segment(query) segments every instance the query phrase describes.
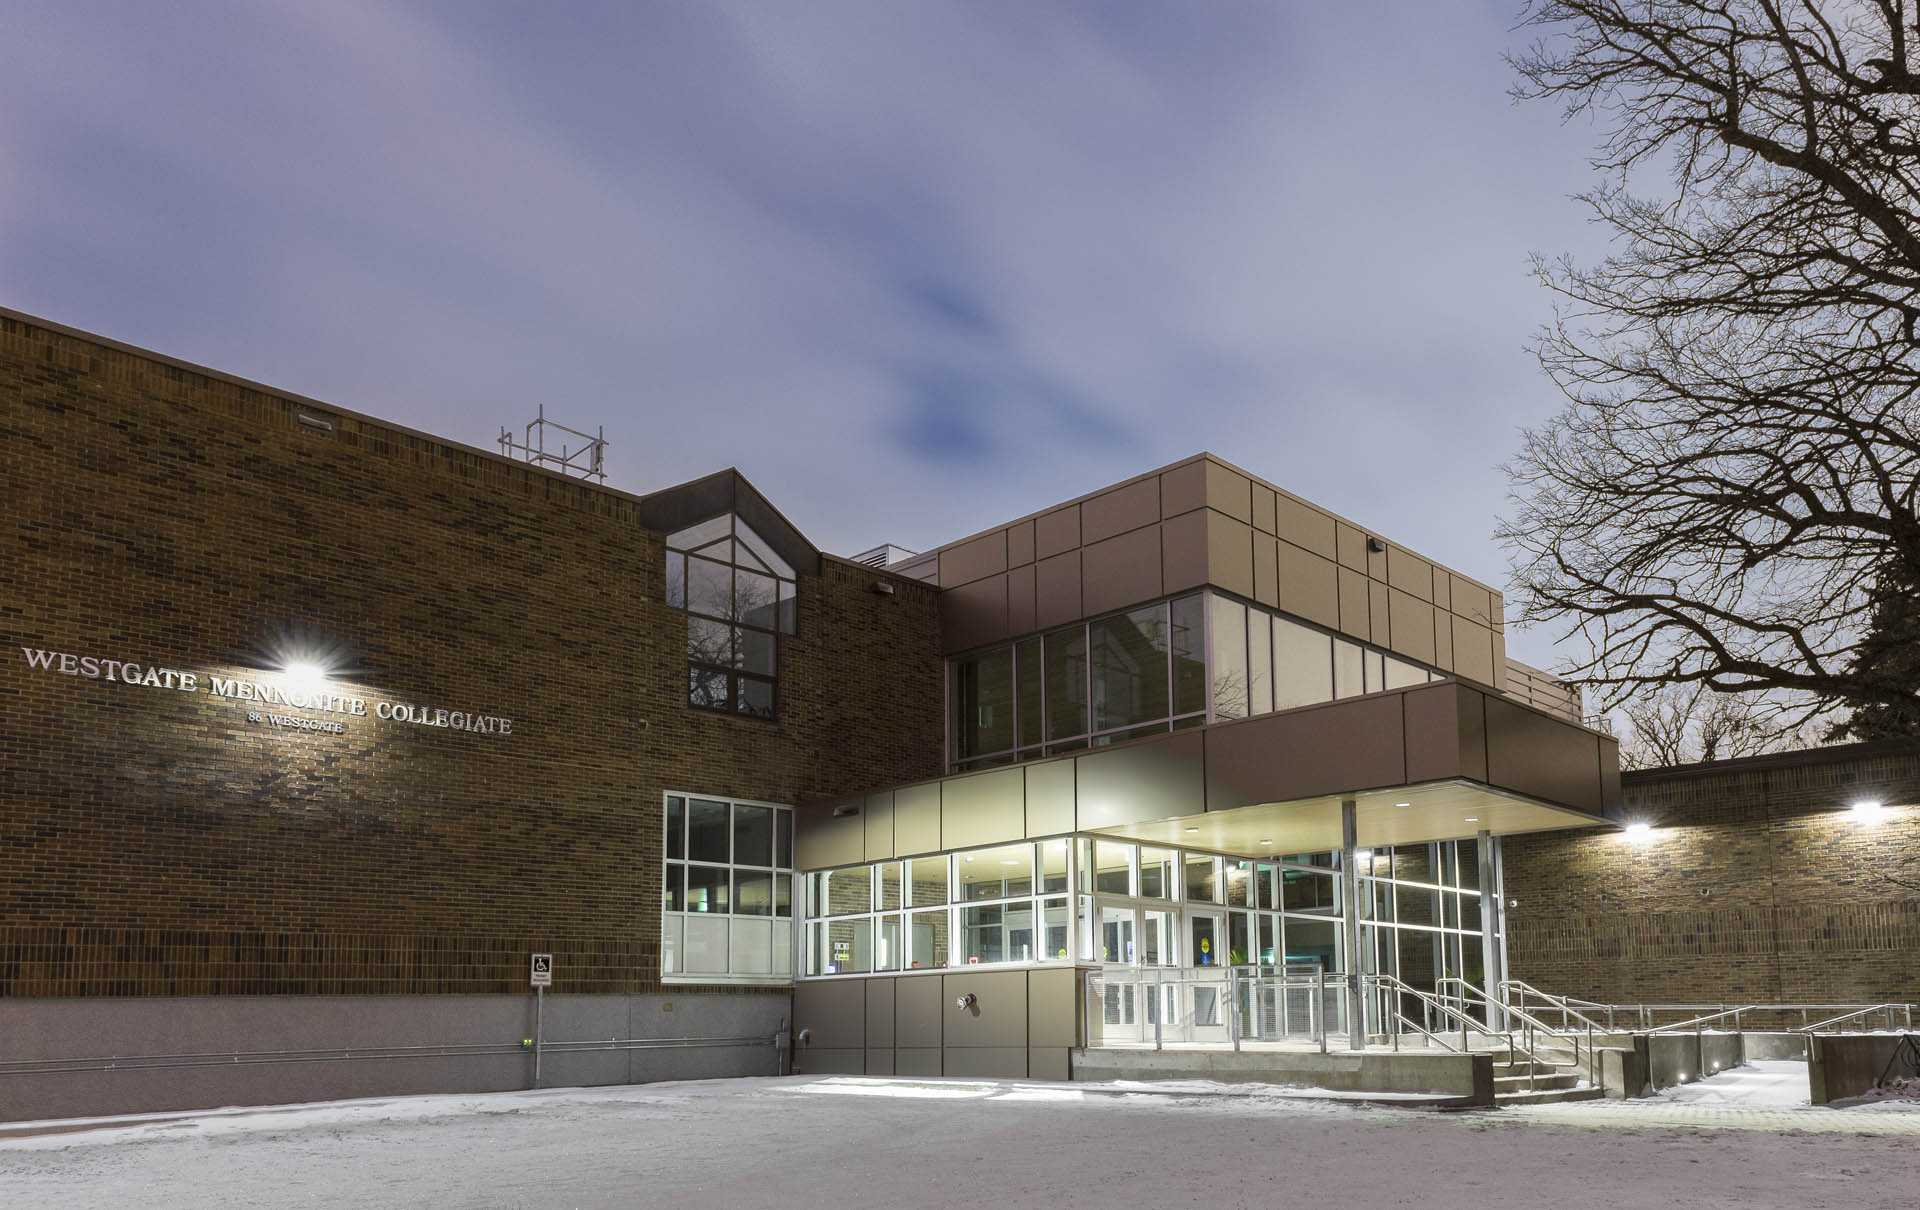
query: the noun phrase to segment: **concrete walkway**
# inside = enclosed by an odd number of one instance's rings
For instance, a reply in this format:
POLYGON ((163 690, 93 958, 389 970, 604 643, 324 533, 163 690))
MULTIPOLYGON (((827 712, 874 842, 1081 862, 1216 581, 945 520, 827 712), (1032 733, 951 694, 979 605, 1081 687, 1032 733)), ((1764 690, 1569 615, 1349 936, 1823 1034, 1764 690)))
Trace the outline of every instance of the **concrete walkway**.
POLYGON ((1571 1126, 1601 1128, 1698 1128, 1920 1136, 1920 1101, 1893 1101, 1839 1109, 1810 1105, 1806 1064, 1792 1061, 1754 1061, 1742 1067, 1729 1069, 1702 1081, 1665 1090, 1653 1098, 1602 1101, 1510 1108, 1478 1120, 1501 1120, 1503 1124, 1571 1126))

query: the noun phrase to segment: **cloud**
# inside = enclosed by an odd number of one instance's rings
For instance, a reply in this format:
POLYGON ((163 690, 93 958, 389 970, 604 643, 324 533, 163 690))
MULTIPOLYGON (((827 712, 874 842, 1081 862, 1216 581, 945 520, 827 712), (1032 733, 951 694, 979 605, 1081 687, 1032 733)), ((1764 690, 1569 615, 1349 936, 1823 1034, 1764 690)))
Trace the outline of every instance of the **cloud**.
POLYGON ((0 70, 0 128, 0 287, 8 304, 480 445, 542 405, 576 427, 606 426, 617 485, 642 491, 737 464, 820 544, 846 552, 884 541, 930 546, 1205 448, 1486 579, 1501 578, 1488 535, 1504 486, 1492 468, 1554 397, 1520 348, 1548 302, 1522 275, 1527 251, 1582 245, 1566 195, 1583 182, 1584 134, 1505 101, 1508 5, 1046 4, 379 5, 332 0, 303 5, 38 6, 13 15, 0 70))

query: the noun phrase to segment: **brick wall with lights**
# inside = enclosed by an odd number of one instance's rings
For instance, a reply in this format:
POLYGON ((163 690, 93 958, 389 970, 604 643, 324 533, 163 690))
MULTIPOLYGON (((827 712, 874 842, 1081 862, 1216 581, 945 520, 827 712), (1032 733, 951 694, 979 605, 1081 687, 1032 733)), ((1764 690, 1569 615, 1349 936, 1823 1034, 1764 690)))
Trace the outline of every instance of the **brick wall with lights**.
POLYGON ((1625 775, 1626 820, 1648 826, 1633 833, 1547 833, 1504 840, 1511 974, 1551 993, 1615 1003, 1809 1002, 1813 1003, 1920 1002, 1920 805, 1920 743, 1892 742, 1851 745, 1625 775))
POLYGON ((0 997, 523 992, 529 951, 554 952, 557 992, 646 992, 659 988, 662 793, 671 789, 799 805, 941 772, 943 686, 934 589, 834 558, 800 581, 797 634, 780 640, 779 718, 771 723, 688 708, 685 616, 663 604, 663 536, 641 526, 635 498, 104 341, 0 316, 0 526, 0 997), (210 677, 260 677, 263 649, 285 638, 338 646, 332 689, 345 695, 512 720, 508 734, 251 704, 207 693, 210 677), (29 666, 26 647, 140 664, 141 685, 29 666), (341 725, 337 734, 248 718, 271 711, 341 725))

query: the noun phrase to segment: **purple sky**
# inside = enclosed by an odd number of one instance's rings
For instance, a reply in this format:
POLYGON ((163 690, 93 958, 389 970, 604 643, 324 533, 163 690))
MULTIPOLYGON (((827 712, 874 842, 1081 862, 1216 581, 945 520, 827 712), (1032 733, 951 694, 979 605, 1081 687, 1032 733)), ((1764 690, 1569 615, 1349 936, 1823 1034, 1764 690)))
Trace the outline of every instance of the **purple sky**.
MULTIPOLYGON (((1505 559, 1488 537, 1507 487, 1496 467, 1559 399, 1522 347, 1553 302, 1526 274, 1527 253, 1599 250, 1569 194, 1588 185, 1589 128, 1506 98, 1517 1, 1288 3, 826 2, 409 5, 16 0, 0 16, 0 303, 487 448, 543 402, 554 419, 608 430, 611 484, 643 492, 735 464, 825 550, 934 545, 1202 449, 1212 452, 1482 579, 1505 585, 1505 559)), ((1512 636, 1519 658, 1553 663, 1547 634, 1512 636)))

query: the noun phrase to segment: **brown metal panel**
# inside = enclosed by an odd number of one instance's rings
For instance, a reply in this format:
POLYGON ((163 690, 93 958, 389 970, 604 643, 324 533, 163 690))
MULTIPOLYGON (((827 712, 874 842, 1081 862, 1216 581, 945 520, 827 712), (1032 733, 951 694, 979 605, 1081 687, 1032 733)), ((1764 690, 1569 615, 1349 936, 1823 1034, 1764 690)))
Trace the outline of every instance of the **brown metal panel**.
POLYGON ((1065 1082, 1071 1077, 1070 1048, 1061 1047, 1029 1048, 1028 1063, 1028 1079, 1065 1082))
POLYGON ((991 1079, 1022 1079, 1027 1077, 1027 1049, 1023 1047, 950 1047, 943 1052, 943 1074, 950 1078, 991 1079))
POLYGON ((1036 1047, 1071 1047, 1078 1044, 1079 1000, 1080 983, 1077 972, 1070 967, 1029 971, 1028 992, 1029 1045, 1036 1047))
POLYGON ((1434 609, 1431 605, 1408 594, 1389 588, 1388 593, 1389 617, 1389 635, 1393 651, 1423 663, 1432 664, 1434 659, 1434 609))
POLYGON ((866 796, 861 818, 864 825, 864 861, 876 861, 896 856, 894 828, 894 793, 887 791, 866 796))
POLYGON ((899 1077, 938 1077, 942 1075, 941 1051, 936 1048, 899 1048, 894 1053, 894 1074, 899 1077))
POLYGON ((1487 693, 1456 683, 1455 688, 1460 695, 1459 720, 1459 762, 1463 777, 1484 782, 1488 780, 1488 759, 1486 709, 1487 693))
POLYGON ((847 979, 843 980, 803 980, 794 985, 794 1028, 810 1030, 812 1048, 824 1050, 844 1049, 863 1050, 865 1045, 866 984, 871 980, 847 979))
POLYGON ((943 977, 938 974, 903 976, 895 978, 895 1045, 903 1052, 908 1048, 939 1048, 943 1043, 944 1011, 949 1002, 944 998, 943 977))
POLYGON ((1431 602, 1433 582, 1432 565, 1426 561, 1397 546, 1390 546, 1387 553, 1388 571, 1387 580, 1391 586, 1424 601, 1431 602))
POLYGON ((1458 675, 1489 685, 1494 685, 1493 645, 1492 633, 1489 629, 1459 615, 1452 615, 1454 669, 1458 675))
POLYGON ((897 855, 907 856, 941 850, 941 810, 940 787, 937 781, 897 789, 894 794, 894 826, 897 855))
POLYGON ((1081 551, 1071 550, 1063 554, 1042 559, 1035 565, 1036 579, 1036 628, 1044 629, 1083 618, 1081 587, 1081 551))
POLYGON ((1363 531, 1342 523, 1336 525, 1338 561, 1341 565, 1364 575, 1367 570, 1366 536, 1363 531))
POLYGON ((1455 668, 1453 656, 1453 632, 1454 614, 1436 609, 1434 624, 1435 655, 1434 660, 1435 666, 1444 671, 1453 672, 1455 668))
POLYGON ((1253 599, 1264 605, 1277 608, 1279 604, 1278 583, 1278 540, 1256 530, 1253 536, 1253 599))
POLYGON ((943 1023, 944 1043, 950 1070, 955 1049, 974 1047, 1020 1048, 1024 1068, 1024 1048, 1028 1045, 1027 1000, 1027 972, 1023 970, 1005 971, 956 971, 945 974, 944 1002, 948 1005, 943 1023), (952 1007, 959 997, 968 993, 976 998, 972 1007, 964 1010, 952 1007))
POLYGON ((1331 517, 1306 502, 1280 491, 1276 496, 1276 533, 1281 539, 1333 561, 1337 556, 1336 523, 1331 517))
POLYGON ((1496 786, 1599 815, 1603 802, 1598 737, 1593 733, 1495 695, 1486 696, 1488 781, 1496 786))
MULTIPOLYGON (((1208 811, 1407 783, 1401 694, 1363 697, 1210 728, 1206 734, 1206 797, 1208 811)), ((1088 792, 1082 783, 1082 814, 1086 813, 1088 792)), ((1160 817, 1181 812, 1167 810, 1160 817)))
POLYGON ((1024 770, 1015 766, 946 779, 941 784, 941 847, 947 849, 986 845, 1025 837, 1024 770))
MULTIPOLYGON (((797 868, 810 870, 865 861, 865 831, 862 816, 857 812, 836 816, 828 809, 802 811, 796 815, 795 856, 797 868)), ((846 806, 860 807, 864 800, 856 799, 846 806)))
POLYGON ((1006 573, 1001 573, 963 586, 943 591, 940 598, 940 611, 943 649, 949 653, 1000 641, 1010 636, 1007 592, 1008 586, 1006 573))
POLYGON ((1030 563, 1035 559, 1035 523, 1031 519, 1008 527, 1007 532, 1007 560, 1010 568, 1030 563))
POLYGON ((1480 625, 1489 627, 1493 624, 1492 601, 1490 590, 1456 575, 1451 577, 1451 611, 1480 625))
POLYGON ((1386 546, 1383 540, 1378 550, 1373 549, 1370 543, 1367 552, 1367 575, 1376 581, 1385 582, 1388 574, 1386 546))
POLYGON ((1206 510, 1194 510, 1167 520, 1161 526, 1163 592, 1170 594, 1206 584, 1208 575, 1207 514, 1206 510))
POLYGON ((822 1048, 816 1045, 810 1045, 795 1053, 795 1069, 797 1073, 811 1075, 864 1075, 866 1071, 866 1053, 863 1048, 822 1048))
POLYGON ((1235 469, 1210 460, 1205 462, 1207 506, 1248 525, 1252 524, 1251 480, 1235 469))
POLYGON ((1253 532, 1249 523, 1209 510, 1207 514, 1209 577, 1211 583, 1244 598, 1251 598, 1254 594, 1253 566, 1253 532))
POLYGON ((1610 812, 1617 811, 1623 804, 1623 794, 1618 742, 1610 737, 1601 737, 1598 741, 1598 754, 1600 770, 1601 795, 1603 810, 1610 812))
POLYGON ((1161 476, 1161 517, 1166 518, 1175 516, 1206 506, 1207 474, 1207 461, 1200 458, 1164 472, 1161 476))
POLYGON ((1086 616, 1092 616, 1154 599, 1162 594, 1160 526, 1153 525, 1089 544, 1082 549, 1082 607, 1086 616))
MULTIPOLYGON (((1473 693, 1455 683, 1447 682, 1409 691, 1401 697, 1405 722, 1406 779, 1410 783, 1447 780, 1461 776, 1461 729, 1462 695, 1473 693)), ((1476 700, 1470 704, 1477 713, 1481 704, 1476 700)))
MULTIPOLYGON (((1493 646, 1492 665, 1493 671, 1491 683, 1495 688, 1505 691, 1508 686, 1508 664, 1504 628, 1504 624, 1496 624, 1492 630, 1492 640, 1493 646)), ((1501 616, 1498 612, 1500 604, 1500 597, 1495 593, 1494 600, 1497 618, 1501 616)))
POLYGON ((865 1056, 865 1074, 869 1076, 880 1076, 891 1077, 895 1075, 895 1052, 891 1049, 869 1049, 865 1056))
POLYGON ((939 551, 939 575, 942 588, 951 589, 1006 570, 1007 564, 1006 530, 998 530, 939 551))
POLYGON ((1447 610, 1451 608, 1451 597, 1450 586, 1452 577, 1450 572, 1436 565, 1431 568, 1432 580, 1432 600, 1438 609, 1447 610))
POLYGON ((1278 547, 1278 591, 1279 609, 1329 628, 1337 628, 1339 623, 1339 595, 1336 563, 1283 540, 1278 547))
POLYGON ((1269 535, 1276 535, 1276 498, 1274 490, 1257 481, 1252 484, 1252 523, 1256 529, 1269 535))
POLYGON ((1338 628, 1346 634, 1364 640, 1369 639, 1371 622, 1368 583, 1364 574, 1342 565, 1339 570, 1339 611, 1338 628))
POLYGON ((896 978, 875 978, 866 981, 865 1033, 866 1045, 869 1050, 880 1048, 891 1049, 894 1045, 894 1004, 896 978))
POLYGON ((1026 835, 1032 838, 1073 832, 1075 816, 1075 767, 1071 758, 1026 765, 1026 835))
POLYGON ((1080 510, 1078 505, 1072 505, 1041 515, 1035 520, 1035 559, 1044 559, 1073 549, 1081 545, 1080 526, 1080 510))
POLYGON ((1154 476, 1103 493, 1081 502, 1081 542, 1086 545, 1157 522, 1160 518, 1159 479, 1154 476))
POLYGON ((1204 765, 1202 737, 1199 731, 1184 731, 1156 740, 1096 751, 1076 758, 1077 829, 1084 830, 1200 812, 1204 809, 1204 765))
POLYGON ((1011 569, 1007 575, 1008 593, 1008 632, 1015 636, 1033 632, 1037 627, 1037 612, 1036 591, 1037 573, 1034 565, 1028 564, 1011 569))
POLYGON ((1389 646, 1391 637, 1389 612, 1388 587, 1380 580, 1368 580, 1369 621, 1369 637, 1372 642, 1383 647, 1389 646))

